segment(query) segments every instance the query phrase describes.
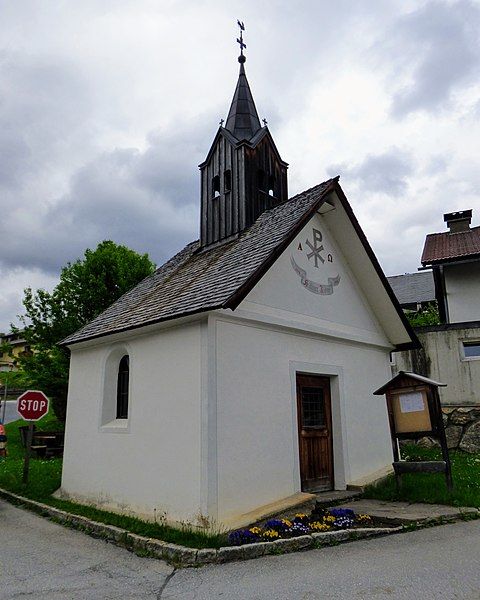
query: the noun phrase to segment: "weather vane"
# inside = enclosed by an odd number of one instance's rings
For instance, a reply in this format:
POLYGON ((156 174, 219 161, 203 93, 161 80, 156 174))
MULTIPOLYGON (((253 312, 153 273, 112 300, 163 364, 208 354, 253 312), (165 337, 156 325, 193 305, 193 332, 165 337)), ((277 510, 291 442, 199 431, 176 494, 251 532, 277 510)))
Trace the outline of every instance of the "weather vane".
POLYGON ((240 29, 240 35, 237 39, 237 43, 239 44, 240 48, 240 55, 238 59, 240 63, 241 63, 245 62, 245 58, 243 54, 243 49, 246 48, 246 44, 243 41, 243 31, 245 31, 245 27, 243 22, 237 19, 237 23, 240 29))

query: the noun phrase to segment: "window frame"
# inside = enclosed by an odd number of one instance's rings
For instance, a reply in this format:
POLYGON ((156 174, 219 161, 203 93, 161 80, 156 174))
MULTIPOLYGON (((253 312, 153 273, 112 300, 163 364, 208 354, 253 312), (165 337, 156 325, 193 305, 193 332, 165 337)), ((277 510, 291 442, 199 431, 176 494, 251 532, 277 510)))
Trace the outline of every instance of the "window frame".
POLYGON ((118 367, 117 378, 116 401, 116 419, 128 419, 129 391, 129 375, 130 371, 129 360, 129 355, 125 354, 120 360, 118 367))
POLYGON ((100 400, 99 413, 99 431, 103 433, 130 433, 132 411, 133 369, 132 352, 128 344, 120 344, 110 347, 104 356, 102 368, 103 387, 100 400), (126 418, 118 418, 117 413, 117 394, 120 363, 125 356, 128 356, 129 365, 128 372, 128 410, 126 418))
POLYGON ((232 186, 232 173, 231 169, 228 169, 224 171, 224 193, 228 193, 231 192, 232 186))
POLYGON ((465 345, 470 346, 477 346, 480 348, 480 339, 468 338, 470 339, 464 339, 459 341, 460 349, 460 353, 461 361, 475 361, 480 360, 480 350, 478 355, 470 356, 465 355, 465 345))
POLYGON ((215 175, 212 179, 212 193, 211 195, 213 199, 218 198, 221 196, 220 189, 221 184, 220 177, 219 175, 215 175))

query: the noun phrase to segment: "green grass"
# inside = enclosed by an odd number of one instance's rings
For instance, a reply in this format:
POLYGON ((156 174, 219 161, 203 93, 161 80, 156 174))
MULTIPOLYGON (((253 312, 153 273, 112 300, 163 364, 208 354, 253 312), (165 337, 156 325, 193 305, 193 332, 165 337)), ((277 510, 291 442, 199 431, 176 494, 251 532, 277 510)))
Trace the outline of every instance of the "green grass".
MULTIPOLYGON (((24 458, 24 449, 21 443, 18 427, 29 423, 22 420, 18 420, 5 426, 8 441, 7 445, 8 455, 6 459, 0 458, 0 487, 35 500, 43 502, 60 486, 62 466, 62 459, 43 460, 32 458, 30 462, 29 477, 29 483, 25 486, 22 481, 24 458)), ((36 430, 53 431, 63 429, 63 425, 50 414, 36 424, 36 430)))
MULTIPOLYGON (((406 474, 401 476, 403 484, 401 490, 397 491, 394 476, 390 476, 377 486, 367 486, 364 497, 392 501, 397 500, 415 502, 433 503, 480 508, 480 454, 469 454, 458 451, 450 451, 454 489, 450 493, 446 487, 444 474, 406 474)), ((402 449, 402 457, 411 460, 441 460, 441 453, 439 449, 427 449, 416 446, 407 446, 402 449)))
MULTIPOLYGON (((46 460, 32 457, 30 464, 29 481, 27 485, 22 483, 24 456, 24 449, 21 443, 18 427, 27 423, 22 420, 18 420, 5 426, 8 442, 8 457, 4 459, 0 458, 0 487, 9 491, 77 515, 84 516, 92 520, 121 528, 137 534, 194 548, 218 548, 226 544, 226 535, 222 532, 213 532, 207 533, 193 529, 189 526, 178 528, 171 527, 161 522, 154 523, 131 517, 97 509, 91 506, 87 506, 53 498, 52 493, 58 489, 61 483, 62 459, 58 458, 46 460)), ((62 429, 63 425, 50 415, 37 424, 37 430, 53 431, 62 429)))

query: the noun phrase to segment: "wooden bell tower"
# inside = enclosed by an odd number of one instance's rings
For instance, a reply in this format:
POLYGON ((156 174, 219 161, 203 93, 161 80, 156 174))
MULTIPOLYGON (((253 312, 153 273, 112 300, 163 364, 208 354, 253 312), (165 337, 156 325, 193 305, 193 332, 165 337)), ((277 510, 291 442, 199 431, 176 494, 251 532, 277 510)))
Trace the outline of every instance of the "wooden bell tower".
POLYGON ((246 58, 243 53, 244 46, 242 34, 244 27, 239 21, 240 33, 239 41, 241 52, 238 58, 240 69, 238 81, 225 125, 222 121, 206 159, 199 167, 201 172, 201 246, 205 247, 231 239, 253 224, 258 217, 265 211, 288 199, 287 182, 287 164, 281 158, 265 121, 261 125, 246 75, 244 65, 246 58))

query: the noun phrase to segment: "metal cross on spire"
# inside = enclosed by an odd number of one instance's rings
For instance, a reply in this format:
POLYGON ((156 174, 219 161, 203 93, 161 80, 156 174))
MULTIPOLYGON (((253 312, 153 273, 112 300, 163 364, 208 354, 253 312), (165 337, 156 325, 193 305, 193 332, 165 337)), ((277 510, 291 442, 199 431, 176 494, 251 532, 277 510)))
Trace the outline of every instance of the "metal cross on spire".
POLYGON ((245 31, 245 27, 243 22, 237 19, 237 23, 240 29, 240 35, 237 39, 237 43, 239 44, 240 48, 240 55, 238 59, 240 63, 244 63, 245 61, 245 57, 243 53, 243 49, 246 48, 246 44, 243 41, 243 31, 245 31))

